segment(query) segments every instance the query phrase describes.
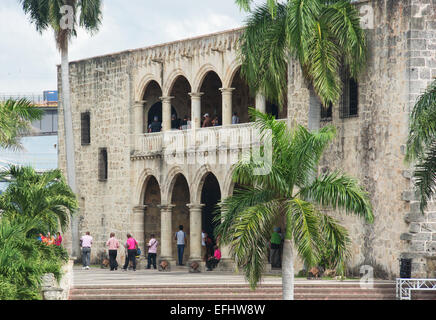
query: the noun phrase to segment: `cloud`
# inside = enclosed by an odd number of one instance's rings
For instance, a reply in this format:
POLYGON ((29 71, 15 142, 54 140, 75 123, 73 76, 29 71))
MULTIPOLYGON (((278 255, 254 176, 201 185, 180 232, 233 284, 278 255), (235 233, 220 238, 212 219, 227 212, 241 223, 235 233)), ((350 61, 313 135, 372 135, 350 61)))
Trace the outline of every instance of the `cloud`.
MULTIPOLYGON (((212 0, 163 0, 159 1, 141 0, 105 0, 103 8, 103 20, 102 25, 98 33, 91 35, 80 28, 76 37, 71 44, 69 53, 70 61, 131 49, 217 32, 242 26, 246 14, 240 11, 233 0, 216 1, 212 0)), ((0 92, 39 92, 57 87, 56 70, 56 65, 60 63, 60 55, 56 49, 53 35, 50 31, 40 35, 30 23, 16 0, 2 0, 0 7, 0 79, 0 92)))

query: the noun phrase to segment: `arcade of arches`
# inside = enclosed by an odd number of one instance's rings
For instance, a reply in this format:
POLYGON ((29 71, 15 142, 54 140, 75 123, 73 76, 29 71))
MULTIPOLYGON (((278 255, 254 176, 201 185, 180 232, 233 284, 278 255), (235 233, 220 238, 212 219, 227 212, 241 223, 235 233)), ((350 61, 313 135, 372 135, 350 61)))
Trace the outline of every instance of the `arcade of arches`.
POLYGON ((207 172, 204 176, 200 185, 201 203, 195 204, 190 202, 191 197, 189 185, 184 175, 181 172, 175 175, 170 184, 170 204, 162 204, 161 189, 158 182, 154 176, 149 176, 146 180, 144 184, 144 239, 150 239, 153 233, 161 245, 158 248, 158 256, 162 259, 173 261, 177 258, 177 246, 174 237, 181 224, 187 235, 187 242, 185 248, 183 260, 185 264, 188 261, 198 261, 202 259, 201 234, 203 229, 215 242, 214 235, 214 231, 216 224, 213 219, 217 213, 217 205, 221 198, 221 189, 217 178, 213 173, 207 172))
POLYGON ((254 95, 250 91, 248 86, 241 75, 240 68, 235 72, 230 88, 224 88, 221 80, 217 73, 210 71, 205 74, 201 83, 200 92, 192 92, 192 88, 189 82, 183 75, 179 75, 174 81, 169 92, 169 96, 163 96, 163 91, 157 82, 152 80, 148 83, 144 91, 143 99, 142 103, 143 107, 143 121, 141 133, 145 133, 149 132, 148 128, 156 116, 161 123, 163 131, 181 128, 176 128, 172 119, 173 114, 179 120, 189 117, 192 121, 192 126, 199 129, 202 125, 203 115, 208 114, 212 119, 218 116, 218 121, 219 125, 232 125, 232 113, 236 113, 239 118, 239 123, 245 123, 249 122, 248 107, 254 107, 260 111, 274 115, 278 119, 283 119, 287 117, 287 108, 280 108, 275 104, 260 97, 255 99, 254 95))

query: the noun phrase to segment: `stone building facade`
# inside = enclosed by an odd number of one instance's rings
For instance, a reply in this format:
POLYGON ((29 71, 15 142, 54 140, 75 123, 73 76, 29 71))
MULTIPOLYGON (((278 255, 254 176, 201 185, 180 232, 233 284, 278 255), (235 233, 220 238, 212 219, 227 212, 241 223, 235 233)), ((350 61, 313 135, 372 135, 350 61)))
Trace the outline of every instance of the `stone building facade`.
MULTIPOLYGON (((96 240, 91 260, 96 261, 110 233, 114 231, 121 240, 129 231, 138 239, 142 248, 153 232, 161 243, 158 255, 172 262, 177 254, 174 237, 180 223, 189 237, 184 261, 201 259, 201 230, 212 231, 213 208, 218 201, 232 194, 234 187, 231 178, 234 160, 246 146, 252 131, 248 116, 248 106, 270 113, 291 123, 295 121, 314 129, 331 122, 337 127, 338 135, 321 162, 320 170, 340 169, 359 179, 369 192, 375 215, 375 223, 369 225, 354 217, 335 213, 349 230, 353 241, 350 268, 358 268, 364 264, 372 265, 378 275, 391 278, 399 275, 399 258, 413 258, 413 276, 424 276, 431 271, 432 257, 436 255, 436 209, 420 216, 411 180, 411 171, 403 161, 410 111, 419 95, 436 75, 436 0, 360 0, 355 3, 361 13, 368 40, 369 54, 368 65, 355 84, 346 81, 344 100, 332 109, 332 114, 322 114, 319 100, 303 79, 299 65, 291 61, 289 65, 287 105, 281 109, 260 95, 251 93, 241 76, 237 49, 241 28, 190 39, 97 57, 70 63, 70 71, 76 170, 80 211, 77 217, 79 235, 89 230, 96 240), (171 117, 174 113, 177 118, 191 117, 193 130, 171 130, 171 117), (200 128, 201 118, 205 113, 218 116, 220 127, 200 128), (162 122, 163 132, 149 134, 148 129, 155 116, 162 122), (234 111, 238 114, 240 124, 231 124, 234 111)), ((60 110, 59 125, 59 165, 65 171, 63 116, 60 110)), ((78 243, 71 243, 71 234, 65 237, 73 252, 78 252, 78 243)), ((223 258, 229 258, 229 252, 224 247, 223 258)))

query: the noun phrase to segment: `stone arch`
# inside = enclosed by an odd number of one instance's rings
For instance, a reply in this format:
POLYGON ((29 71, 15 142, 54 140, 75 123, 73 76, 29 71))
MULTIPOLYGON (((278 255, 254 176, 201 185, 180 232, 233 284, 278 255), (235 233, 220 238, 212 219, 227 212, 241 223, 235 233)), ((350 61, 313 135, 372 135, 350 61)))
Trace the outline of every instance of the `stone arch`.
POLYGON ((233 181, 233 174, 235 169, 235 165, 232 165, 227 171, 225 176, 224 181, 222 188, 222 198, 225 198, 231 196, 233 193, 235 183, 233 181))
MULTIPOLYGON (((148 169, 143 170, 143 171, 139 177, 137 184, 136 193, 135 199, 137 199, 136 204, 139 205, 143 205, 143 200, 146 192, 146 188, 147 184, 151 177, 154 177, 160 186, 158 176, 152 169, 146 168, 148 169)), ((161 192, 161 198, 162 196, 162 190, 161 192)))
POLYGON ((136 88, 136 94, 135 101, 142 101, 145 93, 150 82, 155 81, 160 87, 162 91, 162 85, 158 79, 160 77, 157 77, 153 74, 149 73, 145 75, 144 75, 138 83, 137 87, 136 88))
POLYGON ((224 76, 223 81, 223 87, 228 88, 230 88, 232 84, 234 78, 239 69, 241 68, 242 64, 240 60, 239 59, 235 59, 229 66, 227 69, 228 70, 224 76))
MULTIPOLYGON (((166 189, 161 193, 163 193, 163 197, 162 198, 163 204, 171 204, 171 200, 172 194, 176 180, 176 176, 181 173, 185 178, 188 183, 188 187, 190 186, 189 179, 188 181, 187 176, 179 166, 174 166, 176 167, 173 167, 169 170, 163 185, 166 189)), ((191 190, 189 187, 189 192, 191 196, 191 190)))
POLYGON ((174 70, 173 70, 168 77, 163 87, 163 95, 166 96, 170 96, 174 86, 179 77, 184 77, 188 82, 192 89, 192 85, 190 80, 186 75, 182 69, 178 68, 174 70))
POLYGON ((192 185, 193 194, 192 197, 193 203, 200 203, 201 199, 201 194, 204 181, 207 175, 207 174, 212 173, 216 176, 217 176, 213 171, 210 166, 211 165, 205 164, 198 169, 195 175, 192 185))
POLYGON ((194 93, 195 92, 199 92, 203 83, 204 78, 205 78, 208 73, 208 72, 212 71, 216 73, 222 82, 222 76, 218 71, 216 67, 211 64, 204 64, 198 71, 194 79, 192 88, 194 93))

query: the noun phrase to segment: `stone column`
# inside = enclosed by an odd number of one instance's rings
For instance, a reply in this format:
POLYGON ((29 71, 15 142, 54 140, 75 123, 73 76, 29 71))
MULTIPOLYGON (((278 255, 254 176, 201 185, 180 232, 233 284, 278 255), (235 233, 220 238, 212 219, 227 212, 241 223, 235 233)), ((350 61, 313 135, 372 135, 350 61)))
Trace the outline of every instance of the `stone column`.
POLYGON ((191 121, 192 129, 196 129, 201 128, 201 97, 204 93, 200 92, 196 93, 194 92, 188 93, 191 97, 191 121))
POLYGON ((141 250, 145 249, 141 246, 143 246, 145 240, 144 237, 144 223, 145 213, 147 206, 145 205, 140 205, 133 208, 133 215, 131 221, 131 227, 130 232, 138 242, 140 244, 141 250))
POLYGON ((162 129, 163 131, 167 131, 171 130, 171 100, 175 97, 169 96, 164 96, 159 98, 162 102, 162 129))
MULTIPOLYGON (((130 225, 130 229, 129 231, 138 242, 139 247, 143 253, 137 262, 137 269, 142 269, 145 265, 145 261, 144 257, 146 256, 145 252, 145 227, 144 229, 145 214, 147 207, 146 205, 140 205, 133 208, 133 213, 130 225)), ((117 235, 118 237, 121 235, 117 235)))
POLYGON ((222 93, 222 123, 224 126, 227 125, 231 125, 232 123, 231 119, 232 117, 232 93, 235 88, 221 88, 219 89, 222 93))
POLYGON ((161 212, 161 255, 160 259, 163 260, 170 260, 168 261, 174 260, 173 256, 172 247, 172 242, 173 238, 172 233, 172 210, 176 205, 159 205, 161 212))
POLYGON ((202 207, 204 207, 204 204, 187 204, 187 206, 190 210, 190 259, 189 257, 190 262, 197 261, 202 261, 201 252, 201 248, 202 214, 202 207))
POLYGON ((144 106, 146 102, 147 101, 143 100, 141 101, 137 101, 134 103, 133 114, 133 131, 135 135, 143 134, 144 132, 145 121, 144 114, 144 106))
POLYGON ((255 104, 256 110, 261 112, 264 113, 266 112, 266 98, 261 93, 257 93, 256 95, 255 104))

